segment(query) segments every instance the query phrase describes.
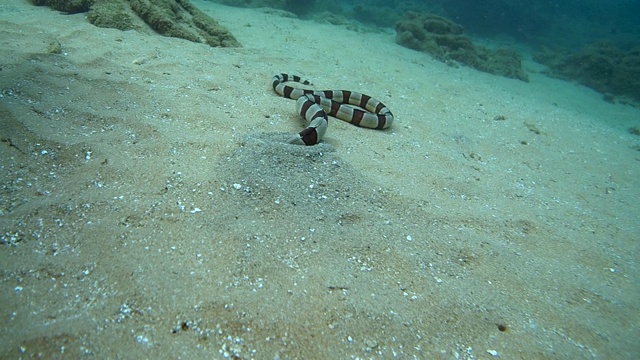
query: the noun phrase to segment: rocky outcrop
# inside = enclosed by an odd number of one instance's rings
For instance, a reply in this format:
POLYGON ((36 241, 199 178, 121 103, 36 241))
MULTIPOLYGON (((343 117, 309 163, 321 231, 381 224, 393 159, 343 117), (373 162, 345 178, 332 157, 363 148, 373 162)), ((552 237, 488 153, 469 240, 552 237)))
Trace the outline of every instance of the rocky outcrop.
POLYGON ((470 38, 464 35, 464 28, 448 19, 436 15, 412 12, 407 12, 401 20, 396 23, 396 43, 415 50, 429 53, 437 59, 451 65, 462 64, 486 72, 507 77, 528 81, 528 77, 522 68, 520 56, 513 50, 505 48, 494 50, 474 45, 470 38))
POLYGON ((195 7, 187 0, 48 0, 32 0, 35 5, 45 5, 57 10, 69 13, 88 12, 87 19, 93 24, 100 27, 114 28, 122 30, 137 30, 143 32, 155 32, 165 36, 181 38, 195 42, 205 43, 211 46, 234 47, 241 46, 235 38, 228 30, 220 25, 213 19, 195 7))

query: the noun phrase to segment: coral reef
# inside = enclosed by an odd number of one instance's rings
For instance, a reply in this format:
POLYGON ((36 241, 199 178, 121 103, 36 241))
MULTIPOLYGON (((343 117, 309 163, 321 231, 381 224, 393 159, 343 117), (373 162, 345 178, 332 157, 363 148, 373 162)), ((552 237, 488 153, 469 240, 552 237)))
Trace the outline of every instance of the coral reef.
POLYGON ((412 12, 406 13, 400 21, 396 23, 396 42, 406 47, 416 50, 429 53, 439 60, 452 65, 459 63, 489 73, 517 79, 528 82, 528 78, 522 68, 520 56, 514 51, 506 48, 494 50, 474 45, 470 39, 464 35, 464 28, 448 19, 436 15, 412 12))
POLYGON ((546 49, 535 56, 535 60, 549 67, 548 75, 564 79, 574 80, 599 92, 603 93, 605 100, 612 102, 617 98, 621 102, 640 107, 640 46, 627 51, 622 50, 610 42, 599 42, 588 45, 578 52, 572 53, 565 51, 554 51, 546 49))
POLYGON ((211 46, 236 47, 240 45, 233 35, 213 19, 195 7, 187 0, 44 0, 33 0, 34 5, 45 5, 57 10, 71 13, 88 12, 87 19, 96 26, 128 30, 133 29, 144 32, 156 32, 165 36, 181 38, 195 42, 206 43, 211 46))

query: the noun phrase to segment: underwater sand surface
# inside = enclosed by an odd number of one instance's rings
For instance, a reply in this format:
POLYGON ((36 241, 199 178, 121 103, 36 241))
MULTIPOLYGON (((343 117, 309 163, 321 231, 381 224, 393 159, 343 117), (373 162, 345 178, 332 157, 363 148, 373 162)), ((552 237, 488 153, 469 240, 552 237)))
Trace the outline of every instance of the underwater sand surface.
POLYGON ((608 103, 590 89, 540 75, 534 63, 527 63, 530 83, 445 65, 394 43, 394 33, 359 33, 338 27, 194 0, 199 7, 232 31, 244 48, 215 48, 182 40, 93 27, 80 15, 65 15, 16 0, 0 4, 1 245, 0 250, 0 358, 132 358, 343 359, 347 358, 492 359, 620 359, 636 357, 639 350, 640 298, 639 294, 640 140, 626 129, 639 124, 640 110, 608 103), (282 141, 306 126, 295 112, 295 101, 274 94, 271 77, 280 71, 301 75, 322 89, 347 89, 366 93, 383 101, 397 117, 390 131, 368 130, 331 118, 324 142, 316 147, 291 146, 282 141), (51 42, 62 45, 62 54, 47 53, 51 42))

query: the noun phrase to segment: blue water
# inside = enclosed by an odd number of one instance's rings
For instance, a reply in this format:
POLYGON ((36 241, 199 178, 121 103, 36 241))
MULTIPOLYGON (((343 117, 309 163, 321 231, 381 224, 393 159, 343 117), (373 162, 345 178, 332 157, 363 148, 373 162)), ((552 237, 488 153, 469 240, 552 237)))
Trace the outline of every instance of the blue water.
MULTIPOLYGON (((421 26, 419 20, 409 20, 405 14, 412 12, 419 14, 434 14, 452 21, 464 27, 464 35, 477 46, 484 44, 500 44, 516 52, 523 58, 531 57, 537 62, 549 68, 546 73, 552 76, 579 83, 600 92, 608 102, 618 102, 638 106, 640 99, 640 55, 640 0, 607 1, 603 0, 533 1, 498 0, 432 0, 428 1, 412 0, 400 1, 390 0, 317 0, 304 2, 288 0, 283 8, 303 19, 313 19, 335 23, 351 23, 366 29, 401 32, 397 40, 399 44, 416 50, 428 52, 442 60, 444 54, 459 52, 455 44, 449 50, 451 39, 433 40, 433 36, 440 36, 427 28, 435 25, 421 26), (433 50, 435 43, 444 50, 433 50)), ((449 58, 457 61, 475 56, 474 49, 467 53, 449 58)), ((525 75, 514 76, 510 69, 507 76, 526 79, 525 75)), ((488 63, 499 64, 501 60, 491 59, 488 63)), ((512 69, 515 65, 509 64, 507 68, 512 69)), ((474 59, 466 64, 478 62, 474 59)), ((473 66, 480 70, 484 66, 473 66)))
POLYGON ((319 8, 367 23, 382 26, 392 26, 405 11, 410 10, 434 13, 451 19, 464 26, 469 34, 487 36, 504 36, 538 45, 559 45, 567 47, 579 47, 590 42, 603 40, 612 41, 625 50, 640 43, 640 0, 620 0, 616 1, 596 0, 530 1, 498 0, 404 0, 337 0, 333 2, 325 1, 290 1, 289 9, 303 16, 308 15, 319 8))

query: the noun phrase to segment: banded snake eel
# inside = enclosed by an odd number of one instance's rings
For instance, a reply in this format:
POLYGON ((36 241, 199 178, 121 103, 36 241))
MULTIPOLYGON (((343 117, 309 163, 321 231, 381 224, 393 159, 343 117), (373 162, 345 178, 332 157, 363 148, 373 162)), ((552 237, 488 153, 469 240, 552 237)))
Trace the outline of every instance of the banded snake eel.
POLYGON ((296 100, 296 112, 310 123, 307 127, 289 140, 290 143, 310 146, 318 144, 322 139, 328 127, 328 115, 350 123, 356 126, 374 129, 386 129, 391 127, 394 117, 390 110, 380 101, 368 95, 347 90, 313 90, 290 86, 291 83, 297 83, 308 86, 313 86, 310 82, 296 75, 282 74, 273 76, 273 88, 275 92, 284 97, 296 100))

